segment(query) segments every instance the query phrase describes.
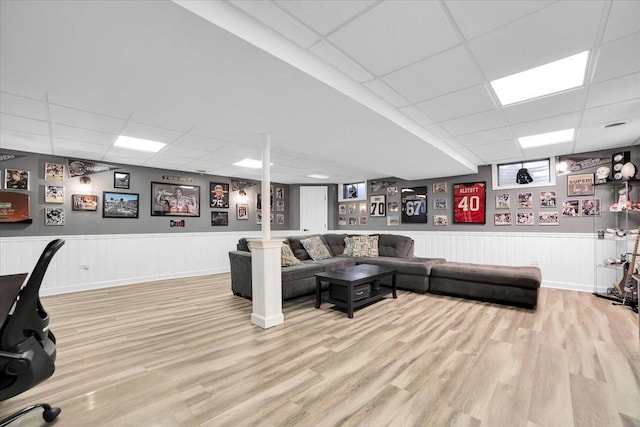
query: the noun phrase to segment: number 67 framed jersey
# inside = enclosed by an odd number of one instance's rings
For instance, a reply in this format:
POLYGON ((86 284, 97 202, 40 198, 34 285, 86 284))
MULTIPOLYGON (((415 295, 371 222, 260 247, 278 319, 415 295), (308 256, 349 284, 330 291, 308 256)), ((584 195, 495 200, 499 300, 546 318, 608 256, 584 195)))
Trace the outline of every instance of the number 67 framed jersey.
POLYGON ((401 193, 401 217, 402 223, 427 223, 427 186, 419 187, 402 188, 401 193))
POLYGON ((486 182, 474 182, 470 183, 464 183, 454 184, 454 223, 461 223, 482 224, 486 224, 486 182))

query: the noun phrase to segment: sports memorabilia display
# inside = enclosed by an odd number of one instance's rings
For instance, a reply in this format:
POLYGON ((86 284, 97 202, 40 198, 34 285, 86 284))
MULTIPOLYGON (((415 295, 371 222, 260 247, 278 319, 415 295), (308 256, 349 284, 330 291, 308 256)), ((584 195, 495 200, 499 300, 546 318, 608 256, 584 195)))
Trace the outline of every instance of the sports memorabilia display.
POLYGON ((485 224, 486 202, 486 182, 475 182, 471 183, 464 183, 454 184, 454 223, 462 223, 485 224))
POLYGON ((382 217, 386 216, 386 195, 377 195, 375 196, 370 196, 370 217, 382 217))
POLYGON ((401 223, 427 223, 427 186, 422 186, 418 187, 403 188, 401 191, 401 223))

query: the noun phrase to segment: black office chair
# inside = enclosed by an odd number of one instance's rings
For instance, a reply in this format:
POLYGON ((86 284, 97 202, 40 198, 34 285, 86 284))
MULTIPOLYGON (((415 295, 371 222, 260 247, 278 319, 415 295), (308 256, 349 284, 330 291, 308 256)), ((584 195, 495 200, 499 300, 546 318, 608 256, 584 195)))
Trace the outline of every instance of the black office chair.
MULTIPOLYGON (((54 255, 66 243, 61 239, 57 239, 50 242, 43 251, 26 284, 20 291, 16 299, 13 312, 7 316, 0 330, 0 401, 4 401, 33 387, 50 377, 55 369, 54 362, 56 357, 55 336, 48 328, 49 318, 40 301, 39 290, 49 264, 54 255)), ((3 427, 25 414, 38 408, 42 408, 44 421, 53 422, 62 410, 45 403, 41 403, 23 409, 0 421, 0 427, 3 427)))

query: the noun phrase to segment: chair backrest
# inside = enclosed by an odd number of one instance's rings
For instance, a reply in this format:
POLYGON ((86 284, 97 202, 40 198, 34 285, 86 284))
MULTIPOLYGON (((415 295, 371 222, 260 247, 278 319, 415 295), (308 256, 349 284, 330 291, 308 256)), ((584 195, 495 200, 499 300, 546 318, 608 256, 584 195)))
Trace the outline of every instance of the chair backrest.
POLYGON ((49 318, 40 301, 39 292, 41 284, 51 260, 55 254, 64 244, 64 240, 57 239, 50 242, 43 251, 25 285, 20 291, 17 297, 13 312, 5 320, 0 330, 0 401, 14 396, 34 386, 53 374, 56 353, 55 348, 55 337, 48 327, 49 318))

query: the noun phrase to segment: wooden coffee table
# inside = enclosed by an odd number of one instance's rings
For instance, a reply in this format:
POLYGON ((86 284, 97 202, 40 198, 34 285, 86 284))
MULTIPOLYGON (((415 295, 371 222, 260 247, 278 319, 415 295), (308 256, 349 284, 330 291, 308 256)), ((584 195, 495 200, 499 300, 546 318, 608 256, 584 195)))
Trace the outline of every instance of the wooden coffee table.
POLYGON ((383 299, 391 293, 393 298, 397 298, 396 285, 396 269, 377 265, 362 264, 340 270, 324 272, 315 274, 316 280, 316 299, 315 308, 320 308, 322 300, 321 283, 329 283, 330 288, 328 301, 336 306, 346 309, 349 318, 353 318, 353 312, 355 308, 374 303, 383 299), (392 275, 392 286, 378 285, 374 282, 392 275), (371 284, 371 289, 367 288, 364 284, 371 284))

